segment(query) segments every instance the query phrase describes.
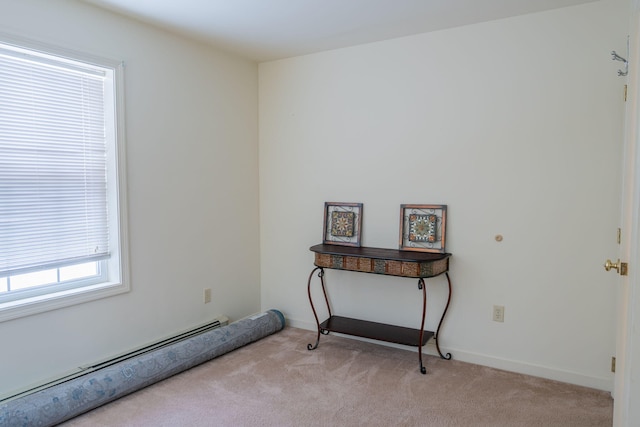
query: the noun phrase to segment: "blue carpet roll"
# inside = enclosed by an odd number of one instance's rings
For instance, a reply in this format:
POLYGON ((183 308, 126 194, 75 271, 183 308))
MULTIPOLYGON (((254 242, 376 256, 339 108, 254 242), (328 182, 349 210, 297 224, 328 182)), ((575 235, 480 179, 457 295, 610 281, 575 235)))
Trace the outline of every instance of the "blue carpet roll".
POLYGON ((270 310, 224 326, 115 364, 34 393, 12 400, 0 405, 0 426, 52 426, 67 420, 176 374, 279 331, 285 327, 285 318, 279 310, 270 310))

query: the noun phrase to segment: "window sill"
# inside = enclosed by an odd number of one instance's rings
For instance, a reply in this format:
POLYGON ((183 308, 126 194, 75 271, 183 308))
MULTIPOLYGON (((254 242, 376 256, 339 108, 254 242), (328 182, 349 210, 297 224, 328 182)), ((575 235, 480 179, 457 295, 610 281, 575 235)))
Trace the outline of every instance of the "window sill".
POLYGON ((108 297, 127 292, 131 289, 128 283, 101 283, 94 285, 88 286, 35 297, 2 303, 0 303, 0 322, 11 320, 40 313, 108 297))

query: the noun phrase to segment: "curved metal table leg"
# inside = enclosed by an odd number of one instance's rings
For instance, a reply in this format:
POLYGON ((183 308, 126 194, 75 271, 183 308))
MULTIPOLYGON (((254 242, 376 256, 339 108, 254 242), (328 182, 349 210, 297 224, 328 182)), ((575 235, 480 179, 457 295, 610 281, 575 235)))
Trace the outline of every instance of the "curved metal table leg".
POLYGON ((418 282, 418 289, 422 290, 423 297, 422 314, 421 327, 420 327, 418 348, 420 371, 422 374, 426 374, 426 369, 423 364, 422 357, 422 345, 424 333, 424 326, 426 315, 426 288, 425 283, 423 278, 420 278, 418 282))
POLYGON ((446 305, 439 323, 434 337, 436 343, 436 347, 439 354, 441 358, 449 361, 452 357, 451 353, 447 353, 444 356, 441 351, 439 345, 439 332, 442 324, 450 303, 451 299, 451 281, 448 272, 445 272, 448 284, 448 292, 449 290, 448 299, 446 305))
POLYGON ((315 345, 310 344, 306 345, 308 350, 313 350, 317 348, 319 344, 320 335, 322 334, 325 335, 329 333, 321 328, 317 313, 315 308, 311 294, 311 284, 314 273, 318 270, 318 276, 320 279, 322 289, 329 314, 329 317, 331 317, 331 310, 328 299, 325 286, 324 277, 324 269, 321 267, 317 267, 312 270, 309 276, 308 283, 308 296, 313 313, 316 321, 317 327, 317 337, 315 345))

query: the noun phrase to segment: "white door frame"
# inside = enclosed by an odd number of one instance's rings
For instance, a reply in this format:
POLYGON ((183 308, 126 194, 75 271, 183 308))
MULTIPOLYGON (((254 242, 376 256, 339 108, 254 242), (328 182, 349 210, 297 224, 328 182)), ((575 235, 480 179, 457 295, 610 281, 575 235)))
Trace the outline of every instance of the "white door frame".
POLYGON ((639 293, 640 267, 640 172, 640 112, 638 104, 640 99, 639 76, 640 71, 638 57, 640 53, 640 0, 632 0, 629 26, 630 32, 629 43, 627 104, 626 109, 622 201, 622 231, 620 251, 620 260, 629 262, 629 276, 620 276, 618 283, 618 314, 615 385, 614 390, 614 426, 640 426, 640 380, 639 376, 640 364, 640 297, 639 293))

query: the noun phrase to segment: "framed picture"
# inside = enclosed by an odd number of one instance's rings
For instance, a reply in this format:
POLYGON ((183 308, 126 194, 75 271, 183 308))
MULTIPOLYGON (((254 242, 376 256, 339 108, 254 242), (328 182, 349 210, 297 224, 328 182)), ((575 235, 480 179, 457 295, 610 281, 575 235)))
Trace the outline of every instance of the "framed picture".
POLYGON ((325 202, 323 234, 323 244, 332 244, 359 247, 361 246, 362 212, 363 208, 363 203, 345 203, 325 202))
POLYGON ((402 250, 441 253, 445 253, 445 235, 446 217, 447 205, 434 205, 402 204, 400 208, 400 226, 399 249, 402 250))

